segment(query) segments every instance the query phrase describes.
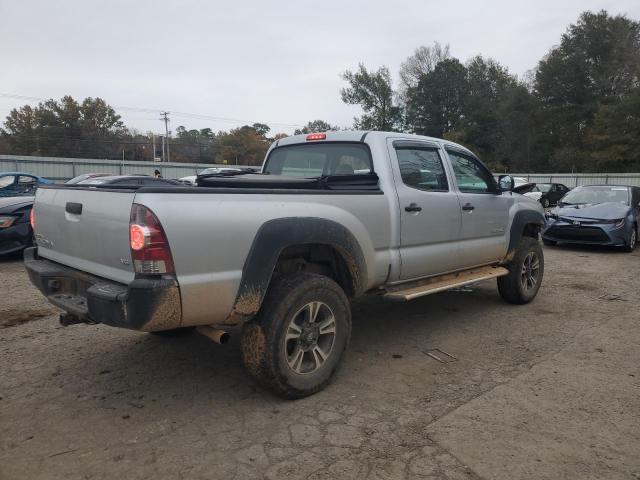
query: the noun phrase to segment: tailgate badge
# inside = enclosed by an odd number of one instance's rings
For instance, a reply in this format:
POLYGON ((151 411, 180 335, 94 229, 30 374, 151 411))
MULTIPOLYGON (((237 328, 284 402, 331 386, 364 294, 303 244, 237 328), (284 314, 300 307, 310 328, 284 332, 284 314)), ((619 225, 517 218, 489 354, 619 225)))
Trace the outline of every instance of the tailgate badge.
POLYGON ((120 261, 123 265, 130 265, 130 260, 129 260, 125 258, 121 258, 120 261))
POLYGON ((36 244, 45 248, 52 249, 53 249, 54 245, 53 241, 47 239, 41 234, 35 234, 35 236, 36 244))

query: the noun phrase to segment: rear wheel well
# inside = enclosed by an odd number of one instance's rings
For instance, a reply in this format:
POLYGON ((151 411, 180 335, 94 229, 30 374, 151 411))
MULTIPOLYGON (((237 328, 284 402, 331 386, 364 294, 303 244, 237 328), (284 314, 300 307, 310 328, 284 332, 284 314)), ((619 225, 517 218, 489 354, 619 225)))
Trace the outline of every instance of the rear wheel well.
POLYGON ((355 294, 355 285, 353 275, 344 256, 334 246, 325 244, 303 244, 290 246, 281 251, 276 264, 271 281, 280 276, 301 272, 316 273, 333 279, 343 290, 348 297, 353 298, 355 294))

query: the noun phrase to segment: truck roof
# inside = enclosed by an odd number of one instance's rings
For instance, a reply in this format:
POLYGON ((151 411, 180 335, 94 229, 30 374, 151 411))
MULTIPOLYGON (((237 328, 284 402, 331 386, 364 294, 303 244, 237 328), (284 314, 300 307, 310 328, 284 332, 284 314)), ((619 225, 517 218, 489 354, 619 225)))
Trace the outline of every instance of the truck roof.
MULTIPOLYGON (((461 145, 442 139, 433 137, 397 132, 369 131, 352 130, 346 131, 333 131, 321 132, 326 134, 326 139, 322 141, 333 142, 333 141, 342 142, 360 142, 373 137, 394 138, 412 140, 418 140, 435 142, 445 146, 452 146, 463 150, 473 155, 473 152, 461 145)), ((293 144, 307 143, 307 134, 299 134, 290 136, 279 140, 274 143, 271 148, 278 146, 292 145, 293 144)))

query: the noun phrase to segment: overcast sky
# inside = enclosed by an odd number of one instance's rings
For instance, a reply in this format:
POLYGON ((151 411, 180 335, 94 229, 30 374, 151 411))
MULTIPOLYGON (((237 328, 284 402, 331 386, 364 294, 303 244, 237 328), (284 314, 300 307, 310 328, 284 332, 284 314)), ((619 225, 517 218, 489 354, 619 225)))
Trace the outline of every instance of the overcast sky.
MULTIPOLYGON (((0 0, 0 94, 16 94, 31 97, 58 98, 68 93, 77 99, 99 96, 115 107, 132 107, 237 119, 241 121, 188 118, 175 113, 171 117, 171 127, 228 129, 250 122, 270 123, 274 132, 288 132, 312 119, 323 119, 340 126, 349 126, 360 108, 343 104, 338 91, 345 85, 339 74, 363 62, 368 69, 388 65, 397 83, 399 64, 420 45, 430 45, 435 41, 450 45, 452 54, 463 61, 476 54, 492 57, 520 76, 533 67, 582 11, 606 9, 611 14, 623 13, 640 20, 640 1, 635 0, 439 1, 323 1, 306 2, 224 1, 62 0, 58 1, 0 0)), ((117 110, 129 127, 158 132, 164 129, 158 114, 117 110)), ((0 118, 23 103, 35 103, 0 96, 0 118)))

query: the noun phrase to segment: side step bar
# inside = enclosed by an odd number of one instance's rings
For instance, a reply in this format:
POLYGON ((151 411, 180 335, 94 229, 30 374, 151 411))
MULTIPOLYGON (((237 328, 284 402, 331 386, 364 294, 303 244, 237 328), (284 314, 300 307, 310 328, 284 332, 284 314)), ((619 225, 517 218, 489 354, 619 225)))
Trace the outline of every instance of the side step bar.
POLYGON ((508 274, 510 272, 504 267, 485 266, 471 269, 455 273, 438 276, 419 281, 388 288, 382 298, 395 301, 408 301, 420 297, 473 283, 484 280, 500 277, 508 274))

